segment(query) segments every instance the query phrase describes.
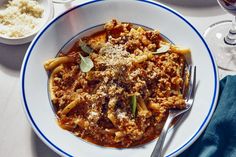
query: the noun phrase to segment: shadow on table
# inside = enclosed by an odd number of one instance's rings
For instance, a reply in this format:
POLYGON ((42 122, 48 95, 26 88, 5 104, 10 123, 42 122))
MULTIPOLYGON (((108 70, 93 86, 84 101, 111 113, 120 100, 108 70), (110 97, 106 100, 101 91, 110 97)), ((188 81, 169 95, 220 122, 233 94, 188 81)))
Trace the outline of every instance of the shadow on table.
POLYGON ((226 14, 220 7, 216 0, 155 0, 157 1, 167 5, 171 7, 174 7, 177 11, 185 13, 183 14, 185 15, 195 17, 203 17, 207 16, 207 17, 211 16, 215 16, 219 15, 226 14))
POLYGON ((15 45, 11 46, 11 45, 0 44, 0 66, 2 66, 2 68, 3 72, 8 74, 12 76, 19 77, 21 67, 25 53, 29 45, 30 44, 19 45, 15 45))
POLYGON ((33 155, 35 157, 60 157, 59 155, 52 150, 45 144, 41 141, 37 135, 33 132, 33 129, 31 134, 32 146, 33 151, 32 149, 33 155))

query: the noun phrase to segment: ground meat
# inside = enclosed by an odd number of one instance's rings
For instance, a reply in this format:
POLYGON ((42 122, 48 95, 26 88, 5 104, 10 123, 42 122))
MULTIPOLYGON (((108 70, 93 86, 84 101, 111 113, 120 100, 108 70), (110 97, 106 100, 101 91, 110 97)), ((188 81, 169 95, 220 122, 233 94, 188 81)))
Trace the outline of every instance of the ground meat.
POLYGON ((59 117, 58 121, 61 127, 73 132, 76 135, 94 143, 105 146, 117 147, 121 148, 126 147, 131 147, 145 143, 157 137, 161 130, 168 113, 168 109, 181 109, 185 108, 185 103, 181 92, 183 83, 182 75, 185 63, 185 59, 183 55, 178 53, 169 51, 165 53, 155 55, 154 52, 160 47, 159 42, 166 42, 157 31, 146 30, 140 27, 134 27, 130 24, 120 22, 113 20, 105 24, 104 30, 84 39, 95 50, 89 55, 94 64, 94 68, 86 73, 81 72, 79 68, 80 60, 80 54, 86 55, 76 43, 67 54, 59 54, 59 57, 64 56, 69 56, 74 58, 73 62, 63 64, 63 69, 54 76, 52 81, 54 98, 52 102, 56 106, 56 110, 59 117), (131 98, 134 94, 137 98, 137 112, 135 116, 132 111, 131 98), (102 44, 96 43, 100 39, 102 44))

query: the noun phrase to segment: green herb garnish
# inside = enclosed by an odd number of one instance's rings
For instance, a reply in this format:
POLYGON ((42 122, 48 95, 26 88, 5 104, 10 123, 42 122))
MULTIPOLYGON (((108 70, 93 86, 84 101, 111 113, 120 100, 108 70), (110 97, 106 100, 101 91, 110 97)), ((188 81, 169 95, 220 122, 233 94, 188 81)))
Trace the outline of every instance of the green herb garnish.
POLYGON ((137 100, 136 95, 132 95, 134 96, 131 96, 131 100, 132 114, 134 118, 136 114, 137 104, 137 100))
POLYGON ((82 72, 87 72, 91 70, 94 66, 93 61, 88 57, 90 56, 84 57, 80 54, 81 59, 80 68, 82 72))
POLYGON ((85 42, 80 39, 79 41, 79 45, 82 50, 88 54, 92 53, 93 51, 93 49, 89 46, 88 46, 86 42, 85 42))

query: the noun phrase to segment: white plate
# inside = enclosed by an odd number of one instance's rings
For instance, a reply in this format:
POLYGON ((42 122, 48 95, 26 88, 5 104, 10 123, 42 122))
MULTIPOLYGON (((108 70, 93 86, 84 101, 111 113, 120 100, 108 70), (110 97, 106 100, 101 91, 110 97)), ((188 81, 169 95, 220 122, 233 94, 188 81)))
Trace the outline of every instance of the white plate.
POLYGON ((165 156, 176 156, 192 144, 200 135, 208 123, 215 108, 217 99, 219 86, 218 75, 215 62, 209 49, 204 40, 199 33, 183 16, 169 8, 160 4, 146 1, 114 0, 116 1, 101 1, 91 2, 77 6, 67 11, 54 19, 35 37, 28 50, 23 63, 21 71, 21 90, 24 110, 34 130, 37 134, 48 146, 61 155, 65 156, 88 157, 119 157, 123 156, 136 157, 149 157, 155 145, 155 141, 136 148, 124 149, 118 149, 101 147, 84 141, 59 127, 56 122, 56 117, 50 105, 50 101, 48 97, 47 84, 48 76, 43 67, 43 62, 48 59, 55 57, 58 52, 63 46, 67 42, 80 32, 83 32, 114 18, 124 21, 143 25, 151 28, 158 29, 167 37, 176 44, 185 46, 191 48, 192 52, 192 63, 197 66, 197 79, 198 85, 194 105, 190 113, 181 120, 167 135, 167 145, 165 152, 165 156))

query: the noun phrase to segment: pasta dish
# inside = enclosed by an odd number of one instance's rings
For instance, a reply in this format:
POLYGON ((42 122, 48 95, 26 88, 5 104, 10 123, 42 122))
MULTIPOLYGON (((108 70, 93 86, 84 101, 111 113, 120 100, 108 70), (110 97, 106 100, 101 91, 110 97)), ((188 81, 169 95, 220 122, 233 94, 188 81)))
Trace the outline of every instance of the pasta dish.
POLYGON ((116 20, 111 20, 104 25, 104 29, 89 36, 79 39, 67 53, 60 52, 58 56, 52 59, 47 60, 44 64, 45 69, 49 72, 49 89, 51 100, 56 112, 59 126, 64 129, 69 131, 87 141, 103 146, 122 148, 132 147, 146 143, 158 137, 161 131, 168 114, 168 109, 184 109, 186 105, 182 93, 182 87, 187 81, 183 78, 186 63, 185 54, 190 53, 189 49, 179 47, 165 40, 161 35, 159 31, 148 30, 128 23, 123 23, 116 20))

